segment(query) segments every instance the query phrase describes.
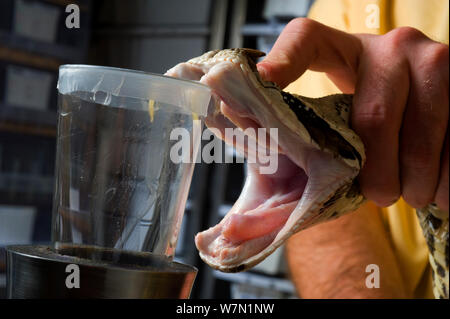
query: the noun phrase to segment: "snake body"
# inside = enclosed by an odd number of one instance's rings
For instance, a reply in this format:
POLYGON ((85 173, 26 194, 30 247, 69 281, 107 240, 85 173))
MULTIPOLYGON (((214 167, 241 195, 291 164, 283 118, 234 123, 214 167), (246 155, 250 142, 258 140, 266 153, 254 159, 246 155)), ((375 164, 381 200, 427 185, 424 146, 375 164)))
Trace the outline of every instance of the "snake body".
POLYGON ((449 214, 440 210, 435 204, 431 204, 424 208, 416 210, 429 250, 429 259, 432 269, 433 289, 434 297, 442 299, 449 299, 449 214))

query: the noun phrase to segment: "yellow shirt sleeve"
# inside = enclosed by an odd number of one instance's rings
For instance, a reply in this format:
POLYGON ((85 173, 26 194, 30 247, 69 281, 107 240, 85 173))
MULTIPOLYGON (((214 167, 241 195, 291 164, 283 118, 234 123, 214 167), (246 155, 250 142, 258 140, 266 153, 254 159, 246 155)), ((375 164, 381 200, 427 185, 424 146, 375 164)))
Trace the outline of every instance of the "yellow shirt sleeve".
MULTIPOLYGON (((443 0, 316 0, 309 13, 309 17, 331 27, 353 33, 360 33, 383 34, 397 27, 408 26, 418 29, 430 38, 436 41, 449 44, 449 1, 443 0)), ((432 291, 431 269, 428 260, 428 249, 414 209, 400 199, 397 203, 387 208, 378 208, 386 226, 406 285, 415 298, 434 298, 432 291)), ((299 79, 289 85, 285 90, 289 92, 312 97, 317 97, 340 92, 338 88, 322 73, 307 71, 299 79)))

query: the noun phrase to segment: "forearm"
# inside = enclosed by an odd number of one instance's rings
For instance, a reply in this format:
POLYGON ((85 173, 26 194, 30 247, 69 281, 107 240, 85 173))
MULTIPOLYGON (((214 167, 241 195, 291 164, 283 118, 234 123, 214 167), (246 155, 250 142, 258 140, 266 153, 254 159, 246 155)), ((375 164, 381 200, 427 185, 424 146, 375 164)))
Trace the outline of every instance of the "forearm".
POLYGON ((318 225, 292 236, 286 244, 287 258, 291 275, 301 298, 408 298, 397 262, 379 214, 374 210, 370 210, 370 205, 365 205, 360 210, 333 221, 318 225), (379 265, 380 281, 380 288, 367 288, 365 279, 371 274, 366 272, 366 267, 371 264, 379 265))

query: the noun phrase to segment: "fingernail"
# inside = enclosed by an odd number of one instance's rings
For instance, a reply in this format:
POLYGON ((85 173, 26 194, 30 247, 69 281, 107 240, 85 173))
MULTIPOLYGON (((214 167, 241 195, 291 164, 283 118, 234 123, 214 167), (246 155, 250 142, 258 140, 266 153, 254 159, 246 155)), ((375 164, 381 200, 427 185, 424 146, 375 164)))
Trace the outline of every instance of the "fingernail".
POLYGON ((258 71, 262 79, 265 80, 267 79, 267 73, 263 65, 262 66, 260 62, 259 64, 256 65, 258 71))

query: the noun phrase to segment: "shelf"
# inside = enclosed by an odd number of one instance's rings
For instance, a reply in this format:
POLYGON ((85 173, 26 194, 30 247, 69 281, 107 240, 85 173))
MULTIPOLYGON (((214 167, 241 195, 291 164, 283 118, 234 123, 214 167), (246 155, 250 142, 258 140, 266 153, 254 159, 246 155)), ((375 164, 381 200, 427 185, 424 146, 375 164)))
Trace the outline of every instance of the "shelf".
POLYGON ((271 289, 291 294, 296 294, 295 288, 290 280, 264 276, 248 272, 240 273, 224 273, 217 270, 213 270, 214 277, 218 279, 236 283, 247 284, 253 286, 267 289, 271 289))
POLYGON ((57 115, 56 111, 42 110, 37 110, 29 108, 21 107, 9 106, 5 104, 0 102, 0 120, 7 120, 17 122, 34 124, 41 125, 47 125, 56 127, 57 121, 57 115))
POLYGON ((162 27, 158 26, 126 27, 116 27, 114 28, 110 27, 100 28, 94 31, 96 35, 105 36, 138 36, 147 37, 180 36, 206 36, 210 35, 210 30, 208 26, 178 25, 172 26, 166 26, 162 27))
POLYGON ((23 37, 1 30, 0 31, 0 42, 4 46, 10 47, 15 49, 19 49, 60 59, 65 61, 72 62, 78 62, 82 60, 85 54, 84 48, 74 47, 67 46, 50 43, 41 42, 30 39, 23 37))
POLYGON ((16 134, 29 135, 47 137, 56 137, 56 127, 50 126, 38 126, 31 124, 17 123, 4 121, 0 121, 0 132, 4 132, 16 134))
POLYGON ((85 11, 89 11, 89 4, 78 1, 68 0, 45 0, 46 2, 62 6, 66 6, 70 4, 75 4, 79 6, 80 10, 85 11))
POLYGON ((0 190, 4 192, 14 192, 40 194, 52 194, 54 185, 54 178, 51 176, 35 176, 27 174, 21 173, 10 173, 0 172, 0 190))
POLYGON ((241 34, 244 36, 273 36, 277 37, 279 35, 286 25, 287 24, 279 23, 275 23, 271 24, 247 24, 242 26, 241 29, 241 34))
POLYGON ((11 48, 0 45, 0 60, 17 64, 34 67, 35 68, 53 71, 58 73, 59 65, 63 64, 60 60, 50 57, 46 57, 16 49, 11 49, 11 48))

